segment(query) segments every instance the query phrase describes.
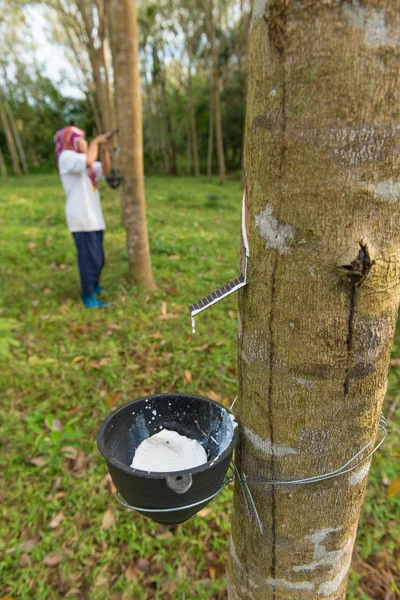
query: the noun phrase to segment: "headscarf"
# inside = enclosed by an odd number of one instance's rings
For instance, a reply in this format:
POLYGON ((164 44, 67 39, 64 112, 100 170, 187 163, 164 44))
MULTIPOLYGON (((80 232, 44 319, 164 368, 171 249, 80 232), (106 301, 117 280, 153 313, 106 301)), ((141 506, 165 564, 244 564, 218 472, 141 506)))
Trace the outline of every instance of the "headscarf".
MULTIPOLYGON (((69 150, 80 153, 79 144, 79 140, 83 138, 85 134, 85 131, 75 126, 67 126, 57 131, 54 137, 57 166, 59 162, 59 157, 64 150, 69 150)), ((87 173, 92 183, 93 189, 97 189, 97 179, 95 171, 92 167, 88 167, 87 173)))

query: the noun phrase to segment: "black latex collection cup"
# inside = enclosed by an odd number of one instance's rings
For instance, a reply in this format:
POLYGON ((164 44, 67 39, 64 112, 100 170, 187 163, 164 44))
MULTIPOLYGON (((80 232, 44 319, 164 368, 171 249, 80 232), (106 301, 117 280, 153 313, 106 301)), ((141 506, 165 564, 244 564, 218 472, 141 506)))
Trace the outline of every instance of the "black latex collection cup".
POLYGON ((97 436, 98 449, 106 461, 109 472, 120 496, 124 499, 127 504, 158 523, 173 525, 183 523, 199 511, 222 489, 238 439, 238 427, 233 414, 221 404, 210 399, 194 395, 182 394, 158 394, 131 401, 116 409, 103 421, 97 436), (157 433, 163 429, 171 430, 200 442, 206 450, 208 461, 203 465, 182 471, 168 472, 148 472, 130 467, 136 449, 143 440, 157 433))

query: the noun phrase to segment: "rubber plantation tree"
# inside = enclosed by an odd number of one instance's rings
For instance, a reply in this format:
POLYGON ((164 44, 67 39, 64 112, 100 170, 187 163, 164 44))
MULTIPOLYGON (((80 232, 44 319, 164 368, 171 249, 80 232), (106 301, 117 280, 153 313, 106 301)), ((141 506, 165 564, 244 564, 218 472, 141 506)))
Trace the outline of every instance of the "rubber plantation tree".
POLYGON ((126 230, 129 270, 138 285, 146 289, 155 287, 152 272, 146 220, 144 181, 142 126, 142 108, 138 58, 137 13, 135 0, 111 0, 109 4, 109 16, 117 105, 117 117, 119 129, 119 141, 121 149, 119 162, 123 179, 121 191, 122 221, 126 230))
MULTIPOLYGON (((375 437, 387 381, 387 372, 399 301, 400 272, 400 173, 398 127, 398 87, 400 23, 397 0, 324 0, 255 0, 251 32, 245 150, 246 207, 250 249, 247 284, 239 297, 239 364, 240 394, 236 406, 242 437, 236 458, 240 472, 265 480, 295 480, 329 472, 342 466, 375 437)), ((265 532, 261 536, 254 519, 247 516, 240 486, 235 489, 229 581, 229 600, 344 599, 347 575, 368 475, 370 459, 356 469, 340 477, 305 485, 249 485, 265 532)))

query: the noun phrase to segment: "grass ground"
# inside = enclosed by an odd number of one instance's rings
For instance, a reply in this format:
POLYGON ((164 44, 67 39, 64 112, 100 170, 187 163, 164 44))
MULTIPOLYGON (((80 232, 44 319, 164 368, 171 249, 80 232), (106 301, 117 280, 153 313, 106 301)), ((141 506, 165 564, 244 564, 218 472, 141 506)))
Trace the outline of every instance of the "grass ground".
MULTIPOLYGON (((69 598, 97 600, 160 599, 171 600, 218 600, 226 598, 224 574, 228 548, 230 499, 229 489, 188 523, 171 530, 116 506, 110 479, 96 450, 95 437, 99 424, 114 406, 133 398, 162 391, 188 391, 230 403, 236 394, 236 297, 231 297, 198 319, 196 338, 192 338, 187 305, 237 275, 241 192, 238 182, 230 181, 223 188, 210 180, 147 178, 146 187, 151 248, 157 291, 145 296, 127 281, 125 239, 120 223, 118 194, 105 188, 103 206, 108 226, 105 244, 108 261, 102 282, 110 305, 107 310, 87 311, 79 304, 79 286, 73 244, 64 224, 64 196, 56 176, 34 176, 0 186, 1 216, 0 256, 1 281, 0 350, 4 359, 0 368, 1 402, 0 466, 5 473, 0 490, 0 597, 39 600, 69 598)), ((390 484, 400 477, 398 459, 399 428, 395 421, 400 393, 400 367, 393 364, 385 408, 394 432, 372 463, 367 498, 363 509, 348 594, 349 599, 393 600, 399 593, 394 580, 398 576, 400 495, 387 496, 390 484)), ((400 335, 392 353, 400 359, 400 335)))

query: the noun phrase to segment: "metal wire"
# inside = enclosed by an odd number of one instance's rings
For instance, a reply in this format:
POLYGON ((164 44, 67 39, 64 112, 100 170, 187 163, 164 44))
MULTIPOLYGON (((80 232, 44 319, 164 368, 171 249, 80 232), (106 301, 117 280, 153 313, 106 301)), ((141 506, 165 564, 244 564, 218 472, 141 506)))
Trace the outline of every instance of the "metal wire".
POLYGON ((160 508, 152 509, 137 507, 132 506, 124 502, 121 498, 118 491, 115 493, 115 497, 118 502, 124 507, 129 509, 134 510, 145 513, 170 513, 174 512, 181 511, 199 506, 210 501, 216 496, 228 485, 233 482, 233 477, 227 477, 224 481, 223 485, 213 494, 195 503, 178 507, 170 508, 160 508))
POLYGON ((265 480, 255 477, 246 477, 247 481, 255 485, 299 485, 317 482, 340 476, 350 472, 356 469, 367 460, 379 449, 386 439, 388 432, 388 428, 386 420, 383 414, 381 414, 378 427, 378 431, 383 431, 383 436, 379 443, 363 458, 351 467, 347 468, 354 461, 374 443, 372 441, 367 444, 349 460, 339 468, 333 471, 323 474, 311 477, 294 480, 265 480))

